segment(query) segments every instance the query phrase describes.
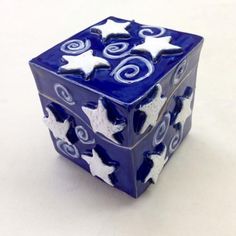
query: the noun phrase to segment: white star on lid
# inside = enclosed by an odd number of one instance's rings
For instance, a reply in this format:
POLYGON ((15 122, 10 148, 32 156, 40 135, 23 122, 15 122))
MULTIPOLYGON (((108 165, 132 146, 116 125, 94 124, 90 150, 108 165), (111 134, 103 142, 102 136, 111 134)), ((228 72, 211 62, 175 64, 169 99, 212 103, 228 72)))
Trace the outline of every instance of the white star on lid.
POLYGON ((82 107, 83 112, 86 114, 89 120, 92 127, 93 131, 99 133, 103 135, 107 138, 112 140, 114 142, 119 143, 115 139, 113 135, 114 134, 124 129, 125 125, 124 123, 115 125, 111 123, 108 119, 107 112, 106 108, 104 107, 102 102, 99 98, 97 108, 93 109, 83 106, 82 107))
POLYGON ((100 25, 96 25, 91 27, 92 30, 97 30, 101 32, 103 38, 106 38, 111 35, 117 35, 115 34, 122 35, 128 35, 129 37, 129 33, 125 28, 131 23, 129 22, 118 22, 108 19, 105 24, 100 25))
POLYGON ((146 119, 140 131, 140 133, 144 133, 147 128, 151 125, 152 127, 156 125, 156 122, 159 116, 159 114, 162 108, 165 103, 167 98, 162 96, 162 88, 160 84, 159 84, 155 86, 157 87, 157 93, 155 98, 149 103, 142 106, 142 107, 138 109, 146 113, 146 119))
POLYGON ((68 55, 63 55, 62 57, 65 61, 69 62, 68 63, 60 67, 60 71, 64 72, 69 71, 82 71, 85 75, 86 78, 91 74, 94 69, 95 68, 102 67, 104 66, 109 67, 110 65, 108 61, 103 58, 99 57, 93 55, 93 50, 89 50, 79 55, 74 56, 68 55))
POLYGON ((168 160, 168 157, 166 157, 167 149, 165 146, 164 149, 161 154, 151 154, 148 158, 152 160, 153 164, 153 165, 148 174, 145 178, 144 183, 145 183, 151 179, 153 183, 156 183, 159 176, 164 166, 168 160))
POLYGON ((46 110, 48 114, 48 117, 44 117, 43 120, 46 125, 53 134, 54 137, 62 140, 70 144, 72 144, 71 143, 66 136, 68 131, 70 127, 70 124, 68 120, 64 120, 64 122, 61 122, 57 121, 55 116, 51 110, 47 107, 46 106, 46 110))
POLYGON ((92 153, 93 153, 91 158, 91 156, 83 155, 81 155, 81 158, 85 160, 88 164, 90 168, 90 171, 93 176, 96 176, 100 178, 105 182, 110 185, 113 186, 113 185, 109 176, 109 174, 113 173, 115 171, 115 167, 113 166, 109 166, 103 163, 101 159, 98 155, 96 151, 93 150, 92 153))
POLYGON ((151 55, 153 60, 155 60, 162 52, 169 53, 176 52, 174 53, 181 51, 181 47, 174 45, 170 44, 171 38, 171 36, 164 36, 166 37, 161 37, 157 38, 153 37, 146 37, 144 43, 143 43, 132 48, 132 51, 142 51, 149 52, 151 55))
POLYGON ((180 98, 182 103, 182 107, 175 120, 175 124, 180 123, 183 127, 186 120, 192 113, 191 105, 193 97, 193 91, 192 93, 188 98, 184 97, 182 97, 180 98))

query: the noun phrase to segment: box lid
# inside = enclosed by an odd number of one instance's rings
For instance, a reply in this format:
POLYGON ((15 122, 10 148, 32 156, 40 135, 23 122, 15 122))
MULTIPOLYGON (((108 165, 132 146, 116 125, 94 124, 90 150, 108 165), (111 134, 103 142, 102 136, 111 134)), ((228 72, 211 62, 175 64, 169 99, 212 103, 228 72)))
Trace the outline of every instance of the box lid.
POLYGON ((132 103, 141 97, 168 73, 196 47, 201 44, 204 39, 200 36, 168 29, 161 27, 154 27, 140 24, 134 21, 130 21, 112 17, 108 17, 100 22, 91 26, 60 43, 30 61, 30 62, 60 76, 62 78, 70 81, 76 86, 82 86, 124 103, 132 103))

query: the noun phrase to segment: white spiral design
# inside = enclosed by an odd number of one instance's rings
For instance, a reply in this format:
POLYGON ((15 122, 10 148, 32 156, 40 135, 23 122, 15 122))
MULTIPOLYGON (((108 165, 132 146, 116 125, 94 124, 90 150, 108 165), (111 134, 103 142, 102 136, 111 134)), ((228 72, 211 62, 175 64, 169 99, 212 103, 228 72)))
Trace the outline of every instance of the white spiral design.
POLYGON ((90 140, 89 135, 87 131, 84 127, 80 125, 81 126, 76 126, 75 128, 75 132, 80 142, 84 144, 93 144, 95 143, 95 139, 91 139, 90 140))
POLYGON ((185 73, 187 67, 187 63, 186 59, 182 61, 177 67, 174 74, 173 81, 174 85, 178 84, 181 79, 183 78, 183 74, 185 73))
POLYGON ((172 138, 169 145, 169 152, 172 153, 177 149, 182 139, 182 134, 183 130, 182 127, 179 129, 178 129, 174 136, 172 138))
POLYGON ((76 147, 76 146, 68 144, 68 143, 60 139, 59 138, 56 142, 56 143, 58 150, 67 156, 71 158, 74 158, 75 159, 80 157, 80 154, 77 148, 76 147))
POLYGON ((115 80, 117 80, 119 82, 129 84, 141 81, 148 77, 153 73, 154 69, 153 64, 145 58, 140 56, 131 56, 122 60, 117 66, 111 73, 110 75, 112 76, 114 75, 115 80), (148 70, 146 74, 142 76, 139 76, 140 72, 141 72, 140 65, 130 64, 124 65, 127 63, 131 60, 135 60, 139 60, 142 62, 147 66, 147 70, 148 70), (124 73, 123 77, 122 74, 122 73, 124 73))
POLYGON ((106 46, 103 51, 103 56, 107 58, 114 59, 121 58, 127 56, 130 52, 130 50, 126 51, 129 45, 127 42, 118 42, 116 43, 112 43, 106 46))
POLYGON ((153 141, 153 145, 154 147, 162 142, 165 137, 166 134, 168 130, 170 122, 170 114, 168 113, 166 114, 165 114, 161 122, 158 126, 154 134, 153 141))
POLYGON ((54 89, 58 97, 68 104, 71 105, 75 105, 75 103, 72 96, 69 92, 63 85, 57 83, 54 85, 54 89))
POLYGON ((148 37, 159 37, 164 34, 166 30, 164 29, 166 28, 160 27, 155 27, 143 26, 143 29, 139 30, 139 34, 138 32, 139 37, 145 38, 148 37), (155 34, 155 30, 161 31, 160 32, 155 34))
POLYGON ((91 47, 91 43, 88 39, 84 42, 81 40, 77 39, 73 39, 68 41, 67 41, 63 44, 62 44, 60 49, 65 53, 70 54, 80 54, 86 51, 91 47))

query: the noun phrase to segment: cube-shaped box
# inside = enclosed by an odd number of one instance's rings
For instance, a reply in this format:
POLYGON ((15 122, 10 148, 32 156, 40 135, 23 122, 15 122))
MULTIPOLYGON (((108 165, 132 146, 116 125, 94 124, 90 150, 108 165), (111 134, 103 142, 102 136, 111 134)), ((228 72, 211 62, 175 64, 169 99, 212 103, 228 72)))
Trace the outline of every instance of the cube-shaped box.
POLYGON ((132 21, 109 17, 77 34, 48 50, 30 61, 30 66, 36 82, 44 113, 44 121, 50 131, 51 137, 56 150, 65 157, 71 160, 101 180, 112 186, 124 191, 132 196, 137 197, 144 192, 151 183, 155 183, 164 166, 178 147, 190 129, 198 61, 203 39, 199 36, 163 28, 144 25, 132 21))

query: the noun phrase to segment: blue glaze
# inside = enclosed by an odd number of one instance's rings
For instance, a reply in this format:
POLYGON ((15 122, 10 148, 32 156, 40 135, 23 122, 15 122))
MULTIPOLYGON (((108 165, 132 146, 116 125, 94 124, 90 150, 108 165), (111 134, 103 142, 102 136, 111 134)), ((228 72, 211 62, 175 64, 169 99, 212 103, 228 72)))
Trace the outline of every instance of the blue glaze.
MULTIPOLYGON (((105 95, 125 103, 132 103, 135 101, 155 84, 180 61, 195 47, 202 42, 202 37, 167 29, 166 32, 161 36, 171 36, 172 39, 171 43, 182 47, 182 52, 181 54, 161 56, 157 62, 154 65, 156 69, 150 77, 140 82, 129 84, 118 83, 110 74, 113 68, 117 66, 122 59, 107 59, 111 65, 111 69, 96 69, 89 81, 84 79, 82 75, 73 73, 61 74, 64 78, 72 81, 79 85, 83 85, 87 87, 95 90, 105 95)), ((61 60, 61 57, 66 54, 60 50, 61 45, 68 40, 75 39, 79 39, 84 41, 88 38, 91 42, 91 48, 94 52, 94 55, 103 57, 102 52, 105 47, 111 43, 118 42, 129 42, 129 49, 138 44, 142 43, 145 39, 138 37, 138 31, 142 29, 142 25, 134 21, 133 20, 128 28, 131 36, 132 37, 119 39, 113 37, 106 40, 105 42, 101 40, 101 36, 91 33, 90 27, 82 31, 59 44, 48 50, 32 60, 31 63, 38 65, 49 70, 59 75, 59 67, 66 63, 61 60)), ((120 22, 127 22, 126 20, 116 19, 118 18, 110 17, 106 19, 98 23, 99 24, 105 23, 107 19, 111 19, 120 22)), ((150 59, 149 54, 145 57, 150 59)), ((139 63, 135 59, 134 62, 139 63)))
MULTIPOLYGON (((120 42, 128 43, 125 52, 129 51, 134 46, 144 41, 139 31, 147 28, 133 21, 126 29, 131 36, 113 35, 104 40, 96 31, 91 31, 90 27, 73 36, 31 60, 30 65, 36 82, 45 117, 47 116, 46 107, 50 108, 59 123, 67 119, 71 122, 67 137, 71 144, 64 143, 54 137, 52 132, 50 132, 55 149, 61 154, 89 172, 90 170, 87 162, 81 158, 81 155, 92 155, 93 148, 99 154, 104 165, 115 166, 115 171, 108 176, 114 186, 136 198, 145 191, 152 181, 144 182, 145 178, 153 166, 153 162, 148 158, 149 154, 158 153, 166 147, 169 160, 191 128, 191 114, 186 120, 184 124, 175 123, 176 118, 183 108, 182 98, 189 98, 192 93, 194 96, 198 60, 203 40, 202 37, 167 29, 163 32, 163 28, 149 27, 145 35, 152 34, 151 30, 156 34, 163 34, 156 37, 172 36, 171 44, 177 45, 182 48, 181 53, 173 54, 161 54, 154 63, 149 53, 136 52, 131 54, 126 53, 120 58, 111 58, 104 57, 103 50, 108 45, 120 42), (67 63, 62 59, 62 55, 78 55, 84 52, 83 48, 73 51, 67 50, 69 40, 76 40, 87 42, 84 50, 89 50, 90 43, 95 55, 106 59, 111 64, 110 68, 96 68, 87 80, 80 71, 60 72, 60 67, 67 63), (122 60, 134 55, 142 57, 151 63, 155 70, 151 75, 139 82, 128 84, 117 81, 112 73, 122 60), (117 143, 94 131, 91 126, 89 118, 83 111, 82 107, 96 108, 100 98, 107 112, 109 122, 113 124, 125 124, 124 129, 112 135, 117 143), (139 109, 140 107, 153 102, 157 93, 156 84, 162 85, 162 96, 166 98, 165 104, 155 125, 147 128, 143 134, 139 132, 149 115, 139 109), (65 150, 59 148, 58 143, 64 148, 65 150)), ((131 61, 139 66, 143 75, 148 71, 144 62, 133 59, 131 61)), ((117 22, 127 22, 126 20, 110 17, 95 25, 102 24, 111 19, 117 22)))

